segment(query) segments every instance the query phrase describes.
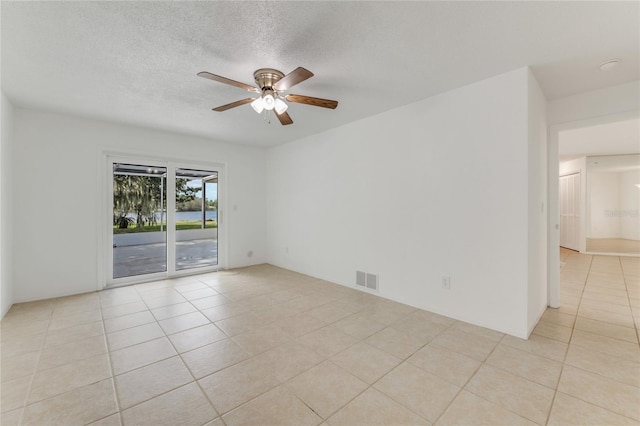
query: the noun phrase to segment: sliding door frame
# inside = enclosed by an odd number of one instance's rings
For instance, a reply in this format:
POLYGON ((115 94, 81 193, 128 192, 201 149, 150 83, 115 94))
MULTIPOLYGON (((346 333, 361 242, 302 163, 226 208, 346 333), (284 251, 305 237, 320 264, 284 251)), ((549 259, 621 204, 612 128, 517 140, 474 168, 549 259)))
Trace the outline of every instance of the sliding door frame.
POLYGON ((225 218, 227 185, 226 181, 226 167, 224 163, 176 159, 133 153, 108 151, 101 151, 100 160, 99 192, 106 195, 99 197, 99 241, 97 270, 98 276, 98 290, 115 287, 184 276, 213 272, 225 268, 227 264, 228 242, 225 218), (167 168, 166 187, 166 218, 167 270, 162 272, 113 279, 113 230, 112 226, 113 208, 113 163, 138 164, 151 164, 167 168), (205 267, 176 270, 175 190, 176 186, 175 172, 177 168, 200 170, 209 170, 217 172, 218 176, 217 195, 218 202, 217 217, 217 265, 205 267))

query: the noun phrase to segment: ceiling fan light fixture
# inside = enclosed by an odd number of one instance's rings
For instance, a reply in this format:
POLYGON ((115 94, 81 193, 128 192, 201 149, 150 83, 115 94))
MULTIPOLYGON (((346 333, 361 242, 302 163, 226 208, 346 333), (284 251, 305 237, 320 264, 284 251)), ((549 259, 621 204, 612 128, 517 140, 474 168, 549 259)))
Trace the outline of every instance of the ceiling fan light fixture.
POLYGON ((281 99, 276 97, 274 106, 275 110, 278 115, 282 114, 288 109, 288 105, 281 99))
POLYGON ((262 99, 263 99, 264 109, 269 110, 273 110, 275 106, 275 101, 274 97, 271 93, 267 93, 269 94, 264 95, 262 99))
POLYGON ((265 109, 265 106, 264 101, 261 96, 260 98, 257 98, 252 102, 251 103, 252 108, 259 114, 265 109))

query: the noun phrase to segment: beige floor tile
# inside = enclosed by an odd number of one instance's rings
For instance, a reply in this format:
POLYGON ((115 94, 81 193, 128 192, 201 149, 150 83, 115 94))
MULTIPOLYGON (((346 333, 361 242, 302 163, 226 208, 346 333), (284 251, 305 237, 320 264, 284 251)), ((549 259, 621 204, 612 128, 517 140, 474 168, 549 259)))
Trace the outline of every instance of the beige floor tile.
POLYGON ((27 398, 27 395, 32 378, 30 375, 5 382, 0 387, 0 411, 4 413, 10 411, 20 408, 24 406, 27 398))
POLYGON ((581 330, 574 330, 571 342, 571 345, 579 346, 589 350, 595 351, 606 354, 637 362, 640 358, 640 347, 637 343, 633 343, 607 337, 581 330))
POLYGON ((107 379, 81 387, 59 395, 30 405, 25 408, 23 421, 24 425, 40 426, 45 424, 58 425, 86 424, 105 417, 117 411, 112 379, 107 379))
POLYGON ((463 354, 479 361, 484 361, 499 342, 497 340, 465 332, 455 329, 448 329, 432 340, 432 344, 463 354))
POLYGON ((195 300, 218 295, 220 294, 214 290, 210 288, 205 286, 205 288, 198 289, 185 292, 182 292, 183 297, 184 297, 188 300, 195 300))
POLYGON ((11 411, 3 412, 0 415, 0 423, 4 426, 19 426, 23 411, 23 408, 19 408, 11 411))
POLYGON ((544 321, 540 321, 536 326, 532 332, 540 336, 546 337, 566 343, 569 343, 573 329, 571 327, 567 327, 557 324, 549 322, 544 321))
POLYGON ((121 417, 120 413, 119 412, 117 413, 109 416, 88 424, 90 425, 87 426, 122 426, 121 417))
POLYGON ((478 369, 482 363, 474 359, 442 347, 435 345, 429 344, 412 355, 407 361, 412 364, 441 378, 459 387, 463 387, 478 369))
POLYGON ((504 333, 499 332, 483 327, 478 326, 461 321, 457 321, 451 328, 453 330, 459 330, 467 333, 476 335, 493 341, 498 342, 504 337, 504 333))
POLYGON ((0 374, 1 378, 0 382, 5 382, 22 377, 31 375, 35 372, 39 357, 40 357, 40 351, 35 351, 10 357, 0 356, 0 374))
POLYGON ((386 325, 371 319, 366 315, 358 313, 337 321, 333 326, 350 335, 359 339, 365 339, 386 327, 386 325))
POLYGON ((156 320, 159 321, 190 313, 197 311, 197 310, 191 303, 187 302, 180 303, 153 309, 151 311, 156 320))
POLYGON ((404 305, 406 308, 399 308, 398 303, 389 301, 375 304, 376 305, 363 309, 360 313, 371 320, 387 325, 391 325, 391 324, 407 317, 417 309, 404 305))
POLYGON ((70 364, 39 371, 34 375, 28 399, 28 403, 32 403, 93 383, 112 377, 107 354, 102 354, 70 364))
POLYGON ((141 301, 136 301, 136 302, 124 304, 108 307, 102 307, 102 313, 103 319, 109 319, 118 317, 139 312, 146 311, 147 309, 146 305, 141 301))
POLYGON ((248 312, 215 322, 216 326, 218 327, 228 335, 233 336, 254 330, 265 325, 265 322, 260 317, 248 312))
POLYGON ((575 328, 581 330, 596 334, 634 343, 639 343, 635 329, 631 328, 608 323, 587 318, 579 317, 576 321, 575 328))
POLYGON ((201 311, 207 309, 226 304, 232 301, 223 295, 217 294, 218 295, 197 299, 191 301, 191 304, 201 311))
MULTIPOLYGON (((263 324, 268 324, 278 322, 298 313, 300 310, 286 306, 282 303, 275 305, 270 305, 264 306, 258 309, 251 309, 250 311, 255 315, 259 317, 263 322, 263 324)), ((316 320, 320 325, 324 325, 325 323, 316 319, 316 320)), ((308 314, 310 317, 312 316, 308 314)))
POLYGON ((104 327, 107 333, 111 333, 122 330, 150 323, 154 323, 155 319, 150 311, 145 310, 145 311, 138 312, 117 317, 104 320, 104 327))
POLYGON ((336 302, 332 302, 318 307, 313 309, 309 311, 309 314, 318 320, 321 321, 325 324, 330 324, 340 320, 353 314, 353 310, 348 308, 344 305, 336 302))
POLYGON ((608 303, 600 300, 594 300, 583 298, 581 302, 580 308, 591 309, 606 312, 623 315, 631 315, 631 310, 630 306, 628 302, 624 305, 612 303, 608 303))
POLYGON ((129 304, 142 301, 141 297, 138 294, 134 287, 123 287, 115 289, 107 290, 100 292, 100 302, 103 309, 113 307, 120 305, 129 304), (120 293, 113 293, 118 292, 120 293))
POLYGON ((204 325, 173 334, 168 336, 178 352, 181 353, 189 351, 226 338, 227 336, 213 324, 204 325))
POLYGON ((274 323, 285 332, 293 337, 298 337, 318 329, 324 327, 324 323, 319 322, 316 318, 307 313, 301 313, 293 315, 277 321, 274 323))
POLYGON ((368 387, 367 383, 365 383, 330 361, 325 361, 285 383, 288 389, 299 398, 316 413, 325 419, 329 417, 368 387))
POLYGON ((373 426, 394 425, 398 426, 407 425, 429 425, 429 422, 415 414, 382 393, 372 387, 357 397, 334 415, 327 422, 332 426, 373 426))
POLYGON ((211 323, 208 318, 207 318, 199 312, 193 312, 188 314, 178 316, 160 321, 158 322, 167 335, 171 334, 211 323))
POLYGON ((554 402, 549 420, 548 425, 553 426, 563 426, 567 425, 584 426, 591 425, 595 426, 612 425, 638 425, 636 421, 572 397, 568 395, 558 392, 554 402))
POLYGON ((451 384, 426 371, 405 362, 401 364, 377 382, 374 387, 397 402, 431 422, 435 421, 455 398, 460 390, 460 387, 451 384))
POLYGON ((7 336, 21 336, 41 333, 46 332, 52 320, 47 319, 43 320, 26 320, 18 319, 14 316, 5 321, 0 322, 1 334, 5 340, 7 336))
POLYGON ((98 308, 98 310, 76 313, 51 319, 48 330, 58 330, 75 326, 88 323, 102 320, 101 311, 98 308))
POLYGON ((44 348, 47 348, 64 344, 100 335, 104 335, 104 329, 102 321, 92 322, 93 323, 84 324, 60 330, 53 331, 49 330, 46 335, 46 338, 44 344, 44 348))
POLYGON ((204 425, 205 426, 226 426, 223 421, 222 418, 218 418, 204 425))
POLYGON ((10 336, 3 335, 1 344, 2 352, 2 356, 11 357, 23 354, 30 352, 39 351, 42 347, 45 337, 45 333, 39 333, 40 334, 10 336))
POLYGON ((623 314, 608 312, 591 308, 584 307, 580 306, 579 315, 583 317, 595 320, 611 323, 616 325, 629 327, 631 328, 635 327, 634 323, 633 318, 630 314, 623 314))
POLYGON ((419 318, 413 315, 411 315, 389 325, 390 327, 409 335, 418 337, 426 343, 430 341, 446 330, 451 326, 419 318))
POLYGON ((439 419, 436 425, 458 425, 462 426, 473 425, 483 425, 490 426, 505 425, 514 426, 518 425, 533 426, 537 424, 520 416, 504 408, 499 405, 479 397, 463 389, 453 402, 439 419))
POLYGON ((121 412, 124 425, 176 425, 180 424, 189 425, 204 424, 216 418, 217 414, 206 397, 195 383, 191 383, 121 412))
POLYGON ((640 407, 637 402, 640 401, 640 388, 621 383, 608 378, 567 365, 564 367, 558 388, 559 391, 584 401, 589 402, 600 407, 631 418, 635 420, 640 420, 640 407))
POLYGON ((238 302, 232 302, 216 306, 211 308, 205 309, 201 311, 210 321, 215 322, 249 312, 249 310, 238 302))
POLYGON ((156 322, 146 324, 130 328, 107 334, 107 339, 110 351, 114 351, 141 343, 159 338, 164 337, 164 332, 156 322))
POLYGON ((509 410, 537 423, 542 424, 546 421, 554 395, 554 390, 493 367, 484 364, 467 385, 465 389, 483 398, 498 404, 509 410))
POLYGON ((63 365, 72 363, 107 352, 107 346, 103 334, 63 345, 43 349, 38 364, 38 370, 41 370, 63 365))
POLYGON ((157 339, 124 348, 111 353, 111 358, 114 374, 118 375, 137 368, 177 355, 174 349, 166 337, 157 339))
POLYGON ((292 341, 291 337, 275 325, 267 325, 267 326, 259 328, 234 336, 232 339, 242 347, 246 351, 250 354, 253 355, 263 352, 277 346, 286 344, 292 341))
POLYGON ((234 342, 227 338, 182 354, 182 358, 185 363, 194 376, 198 379, 235 364, 247 358, 248 354, 239 346, 234 342))
POLYGON ((498 345, 494 351, 486 361, 487 364, 501 369, 526 379, 543 385, 552 389, 556 389, 562 368, 562 363, 517 349, 511 347, 507 345, 498 345))
POLYGON ((584 349, 578 346, 572 346, 569 349, 566 360, 566 364, 604 376, 620 382, 635 386, 640 388, 640 360, 634 361, 627 360, 601 353, 584 349))
POLYGON ((360 341, 354 337, 343 332, 337 328, 331 326, 327 326, 318 330, 313 331, 298 338, 297 341, 312 349, 318 353, 326 357, 330 357, 360 341))
POLYGON ((121 409, 125 409, 135 405, 193 381, 193 378, 188 370, 180 358, 176 356, 123 374, 115 377, 115 383, 117 390, 121 409))
POLYGON ((398 358, 405 359, 411 355, 427 343, 425 339, 418 336, 412 336, 391 327, 388 327, 366 339, 365 342, 398 358))
POLYGON ((551 359, 558 361, 563 362, 565 357, 568 346, 566 343, 533 334, 532 334, 527 341, 513 336, 505 336, 501 343, 515 348, 551 359))
POLYGON ((611 289, 606 293, 600 293, 588 291, 585 291, 582 297, 586 300, 598 303, 599 302, 603 302, 625 306, 629 306, 629 299, 627 293, 621 291, 616 294, 611 289))
POLYGON ((176 292, 170 293, 163 296, 156 297, 152 298, 144 298, 145 303, 149 309, 154 309, 171 305, 185 302, 186 300, 185 298, 176 292))
POLYGON ((297 398, 293 395, 283 386, 279 386, 221 417, 227 426, 248 425, 274 425, 285 426, 289 425, 294 426, 316 426, 323 420, 297 398))
MULTIPOLYGON (((140 286, 137 287, 140 295, 144 301, 148 300, 165 297, 170 297, 180 294, 175 290, 174 285, 169 284, 161 287, 153 288, 144 288, 140 286)), ((147 283, 150 284, 155 284, 153 283, 147 283)), ((157 283, 160 285, 162 283, 157 283)))
POLYGON ((372 384, 400 363, 400 359, 363 342, 360 342, 337 354, 331 358, 332 361, 352 374, 367 383, 372 384))
POLYGON ((276 347, 260 354, 253 358, 263 366, 264 371, 268 371, 281 382, 288 380, 309 369, 325 360, 325 358, 301 344, 296 342, 276 347))
POLYGON ((199 277, 195 276, 195 280, 181 284, 175 286, 174 289, 182 294, 192 291, 197 290, 211 288, 199 280, 199 277))
POLYGON ((541 320, 568 327, 573 327, 577 316, 564 313, 557 309, 551 308, 547 308, 543 314, 541 320))
POLYGON ((268 372, 263 369, 261 364, 255 360, 249 359, 205 377, 199 380, 200 385, 219 414, 224 414, 244 403, 262 394, 279 385, 281 382, 268 372))

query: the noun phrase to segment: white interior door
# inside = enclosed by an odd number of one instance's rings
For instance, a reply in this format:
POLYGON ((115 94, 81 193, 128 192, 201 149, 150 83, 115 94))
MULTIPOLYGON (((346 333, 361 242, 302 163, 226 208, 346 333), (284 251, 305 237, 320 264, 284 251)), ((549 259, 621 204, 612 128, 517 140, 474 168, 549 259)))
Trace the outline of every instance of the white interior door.
POLYGON ((580 226, 581 180, 581 176, 579 172, 560 177, 560 246, 573 250, 579 251, 580 226))

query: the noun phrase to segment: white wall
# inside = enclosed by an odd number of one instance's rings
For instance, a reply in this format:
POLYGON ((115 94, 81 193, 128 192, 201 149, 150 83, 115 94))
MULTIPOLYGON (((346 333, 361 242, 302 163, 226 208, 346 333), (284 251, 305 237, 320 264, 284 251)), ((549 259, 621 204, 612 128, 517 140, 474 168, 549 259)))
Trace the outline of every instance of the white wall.
MULTIPOLYGON (((538 308, 538 300, 527 306, 529 272, 539 267, 529 264, 530 237, 527 228, 534 219, 529 217, 534 204, 537 212, 540 193, 536 183, 529 187, 529 172, 538 165, 529 162, 530 139, 537 137, 540 127, 529 133, 529 123, 537 126, 541 109, 529 118, 529 71, 520 69, 269 150, 267 167, 268 197, 268 256, 270 263, 349 286, 354 286, 356 270, 379 274, 381 296, 521 337, 528 335, 528 310, 538 308), (440 288, 442 274, 451 275, 451 291, 440 288), (536 190, 531 201, 528 194, 531 189, 536 190)), ((542 107, 540 96, 536 94, 533 104, 542 107)))
POLYGON ((550 124, 560 124, 626 113, 640 110, 640 79, 636 81, 567 97, 554 100, 548 103, 548 119, 550 124))
POLYGON ((612 172, 598 172, 591 171, 587 173, 587 223, 586 238, 621 238, 621 218, 617 213, 621 211, 620 184, 620 173, 612 172))
POLYGON ((101 203, 104 193, 99 166, 103 150, 140 153, 173 159, 225 163, 228 192, 226 215, 220 225, 228 227, 228 255, 227 268, 265 262, 266 258, 266 221, 264 211, 265 199, 265 150, 226 144, 200 138, 45 112, 15 108, 14 187, 21 194, 15 197, 13 226, 16 231, 14 241, 14 296, 16 301, 25 301, 97 290, 99 281, 101 232, 101 203))
POLYGON ((547 306, 547 209, 547 113, 546 109, 547 101, 532 73, 528 69, 528 195, 529 199, 528 216, 528 249, 529 253, 528 262, 528 295, 527 336, 531 333, 547 306))
POLYGON ((640 184, 640 170, 634 170, 623 172, 603 172, 589 171, 587 181, 587 238, 619 238, 640 240, 640 222, 639 218, 640 202, 640 189, 634 185, 640 184))
POLYGON ((12 160, 13 140, 13 106, 2 93, 1 100, 0 113, 1 117, 0 156, 0 319, 4 316, 10 308, 14 301, 13 282, 13 216, 12 212, 13 196, 12 160))
POLYGON ((635 185, 640 184, 640 170, 634 170, 621 173, 620 180, 620 185, 621 209, 624 213, 621 217, 621 222, 620 226, 621 238, 637 240, 640 240, 640 189, 635 185))

